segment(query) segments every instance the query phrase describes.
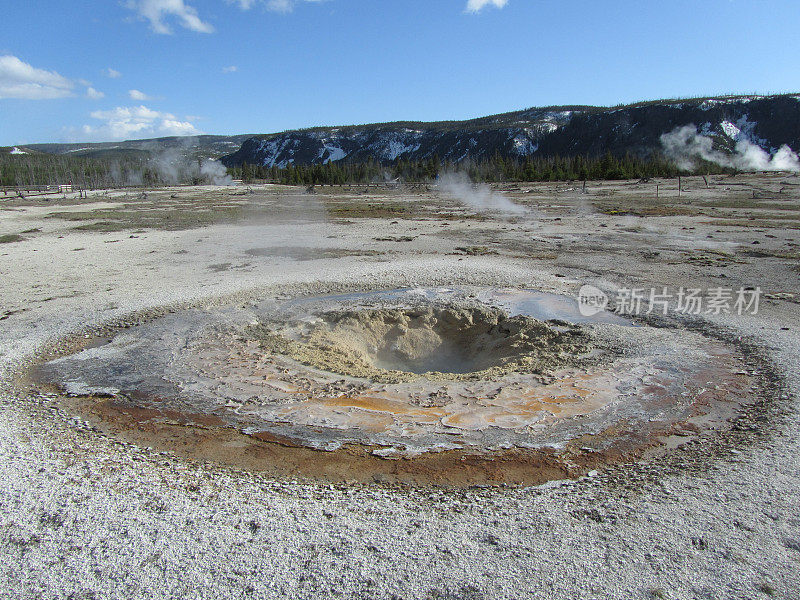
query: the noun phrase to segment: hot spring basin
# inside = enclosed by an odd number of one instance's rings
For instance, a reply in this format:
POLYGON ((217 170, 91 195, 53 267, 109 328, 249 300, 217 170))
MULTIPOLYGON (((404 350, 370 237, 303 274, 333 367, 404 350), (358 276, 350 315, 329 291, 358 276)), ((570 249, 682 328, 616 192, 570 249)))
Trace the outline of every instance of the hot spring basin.
MULTIPOLYGON (((571 298, 522 290, 454 289, 416 289, 283 300, 269 299, 247 308, 181 311, 112 333, 107 343, 50 361, 40 366, 36 378, 80 399, 81 408, 104 420, 117 420, 127 432, 160 431, 174 426, 212 428, 243 438, 225 444, 278 444, 281 449, 272 464, 286 462, 292 472, 312 471, 322 463, 339 474, 342 460, 369 474, 368 457, 412 459, 453 476, 453 464, 438 464, 449 456, 482 456, 489 467, 467 471, 466 481, 503 477, 495 468, 510 451, 528 457, 514 462, 513 477, 531 481, 534 464, 545 464, 550 474, 564 473, 567 464, 576 464, 575 454, 591 453, 593 457, 629 457, 668 434, 697 429, 692 421, 701 416, 706 424, 721 424, 749 394, 751 384, 737 350, 719 341, 685 330, 638 326, 605 312, 587 322, 571 298), (331 455, 323 461, 313 452, 322 450, 331 455)), ((438 476, 425 466, 429 481, 438 476)))

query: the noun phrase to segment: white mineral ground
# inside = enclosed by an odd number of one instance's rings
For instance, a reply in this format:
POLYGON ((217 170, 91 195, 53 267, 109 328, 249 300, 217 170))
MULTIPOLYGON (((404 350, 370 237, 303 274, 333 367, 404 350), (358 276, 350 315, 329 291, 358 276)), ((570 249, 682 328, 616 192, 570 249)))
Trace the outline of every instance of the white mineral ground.
POLYGON ((732 178, 686 179, 680 200, 674 181, 589 184, 587 194, 568 184, 525 185, 504 191, 508 199, 531 208, 529 216, 466 218, 470 213, 434 191, 334 189, 309 197, 287 188, 254 187, 252 195, 235 188, 183 188, 139 194, 89 192, 89 199, 3 201, 0 234, 21 234, 24 240, 0 244, 0 357, 3 379, 0 391, 0 594, 10 598, 152 598, 333 597, 390 598, 795 598, 800 592, 800 425, 795 398, 800 384, 797 277, 800 255, 799 179, 776 174, 732 178), (741 418, 734 436, 709 432, 665 455, 616 466, 577 480, 554 481, 539 487, 439 488, 281 478, 138 446, 92 428, 74 406, 17 377, 50 344, 90 327, 166 306, 190 303, 217 310, 280 294, 282 298, 363 289, 459 287, 535 289, 573 296, 584 282, 609 290, 625 287, 759 287, 765 292, 758 315, 704 315, 703 320, 748 343, 745 362, 776 379, 776 388, 747 400, 764 402, 741 418), (108 224, 123 220, 130 228, 107 232, 108 224), (627 207, 651 216, 625 215, 627 207), (420 210, 405 214, 397 205, 420 210))

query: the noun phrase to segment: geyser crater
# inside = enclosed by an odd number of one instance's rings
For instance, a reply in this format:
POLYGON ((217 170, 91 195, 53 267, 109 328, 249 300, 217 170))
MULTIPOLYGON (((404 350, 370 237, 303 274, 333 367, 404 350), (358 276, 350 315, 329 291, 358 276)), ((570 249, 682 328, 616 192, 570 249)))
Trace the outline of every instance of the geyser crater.
POLYGON ((632 325, 604 313, 582 322, 572 299, 526 290, 425 288, 290 298, 271 297, 249 306, 183 309, 106 332, 102 344, 88 344, 84 337, 76 353, 65 352, 37 367, 36 380, 43 385, 54 385, 72 398, 64 399, 106 431, 143 444, 281 474, 300 473, 341 480, 390 476, 403 481, 450 483, 540 482, 555 477, 572 476, 607 463, 634 458, 670 437, 683 441, 708 430, 731 428, 731 420, 756 391, 739 347, 696 330, 632 325))
POLYGON ((483 306, 466 307, 439 305, 398 308, 378 308, 329 312, 297 329, 282 330, 278 324, 261 324, 251 327, 248 332, 266 351, 287 356, 305 365, 348 376, 386 382, 410 381, 423 377, 429 379, 487 379, 512 372, 539 373, 573 363, 591 350, 588 336, 580 327, 564 323, 546 323, 524 315, 510 316, 498 308, 483 306))

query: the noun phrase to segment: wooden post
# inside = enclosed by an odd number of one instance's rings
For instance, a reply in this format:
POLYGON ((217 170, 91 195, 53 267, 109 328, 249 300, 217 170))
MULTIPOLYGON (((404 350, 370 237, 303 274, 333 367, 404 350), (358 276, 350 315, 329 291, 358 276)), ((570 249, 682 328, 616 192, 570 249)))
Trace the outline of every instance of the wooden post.
POLYGON ((658 201, 659 197, 659 186, 660 185, 656 184, 656 198, 658 201))
POLYGON ((679 198, 681 197, 682 191, 682 185, 681 176, 678 176, 679 192, 679 198))

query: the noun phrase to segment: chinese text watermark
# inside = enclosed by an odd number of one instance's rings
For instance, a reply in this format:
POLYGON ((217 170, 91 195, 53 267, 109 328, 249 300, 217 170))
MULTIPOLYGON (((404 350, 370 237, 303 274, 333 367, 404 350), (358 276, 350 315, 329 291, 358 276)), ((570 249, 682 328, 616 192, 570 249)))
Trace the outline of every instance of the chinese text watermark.
POLYGON ((670 311, 688 315, 757 314, 762 292, 760 288, 742 287, 738 288, 712 287, 707 289, 683 287, 671 289, 667 287, 637 288, 620 288, 611 297, 596 287, 589 285, 583 285, 578 294, 579 311, 584 316, 589 317, 607 309, 619 314, 634 315, 666 314, 670 311))

